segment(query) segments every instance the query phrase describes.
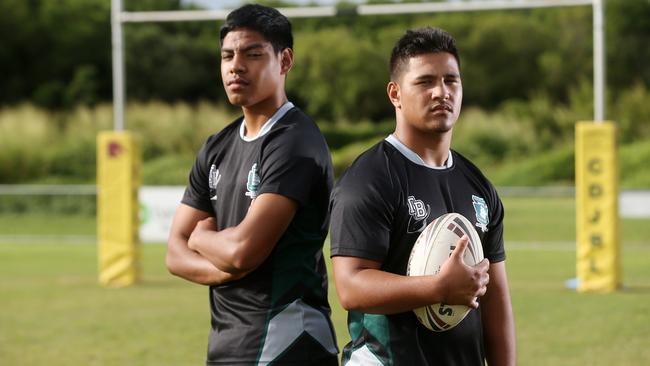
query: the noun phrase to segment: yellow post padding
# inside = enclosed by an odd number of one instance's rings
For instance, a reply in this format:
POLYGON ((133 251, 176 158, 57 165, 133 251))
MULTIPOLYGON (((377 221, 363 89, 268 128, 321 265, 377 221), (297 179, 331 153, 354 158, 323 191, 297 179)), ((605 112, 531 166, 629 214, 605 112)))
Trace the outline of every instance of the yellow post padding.
POLYGON ((134 136, 127 132, 104 131, 99 133, 97 141, 97 221, 99 281, 101 285, 108 287, 122 287, 134 284, 139 279, 139 246, 138 191, 140 184, 140 152, 134 136))
POLYGON ((605 122, 598 124, 591 122, 578 122, 576 126, 576 193, 577 275, 579 292, 612 292, 621 286, 618 201, 618 165, 615 123, 605 122))

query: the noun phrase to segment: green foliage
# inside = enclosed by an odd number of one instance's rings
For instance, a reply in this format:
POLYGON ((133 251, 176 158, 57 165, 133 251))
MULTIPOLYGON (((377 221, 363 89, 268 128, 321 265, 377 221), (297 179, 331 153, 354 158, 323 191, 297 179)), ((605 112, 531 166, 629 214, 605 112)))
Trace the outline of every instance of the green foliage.
MULTIPOLYGON (((573 180, 574 122, 592 119, 592 96, 590 83, 582 82, 570 91, 568 104, 553 103, 542 93, 526 102, 514 100, 503 104, 495 110, 488 111, 473 107, 465 107, 455 128, 452 147, 478 164, 499 185, 533 185, 570 184, 573 180)), ((109 105, 76 108, 66 112, 51 112, 29 105, 0 109, 0 183, 38 182, 43 183, 89 183, 95 180, 96 138, 98 131, 112 129, 112 111, 109 105)), ((143 175, 145 184, 184 184, 194 156, 208 136, 220 130, 242 112, 232 107, 216 106, 206 102, 195 104, 150 102, 129 105, 127 109, 127 127, 141 138, 144 163, 143 175)), ((640 188, 650 186, 643 164, 650 158, 642 142, 650 138, 650 109, 650 92, 640 84, 619 94, 609 113, 620 128, 622 186, 640 188)), ((390 119, 380 123, 367 121, 355 122, 320 123, 320 127, 330 147, 337 177, 351 164, 358 155, 394 130, 394 120, 390 119)))
MULTIPOLYGON (((571 93, 583 83, 592 84, 592 10, 586 6, 543 9, 371 16, 342 15, 337 17, 292 19, 296 41, 294 70, 288 75, 289 96, 320 122, 380 120, 392 119, 392 109, 385 95, 388 58, 394 43, 406 29, 423 26, 438 26, 448 30, 458 39, 461 53, 466 105, 493 111, 508 101, 535 99, 543 102, 536 107, 554 109, 558 104, 572 104, 571 93)), ((0 3, 0 67, 3 71, 3 86, 0 90, 0 104, 13 105, 28 101, 52 109, 72 109, 79 104, 92 106, 111 100, 112 73, 111 69, 110 0, 27 1, 6 0, 0 3)), ((128 96, 133 101, 161 100, 172 103, 183 101, 195 103, 201 100, 226 103, 219 72, 218 41, 219 22, 165 22, 144 24, 126 24, 124 28, 125 55, 128 96)), ((650 34, 650 3, 644 0, 606 1, 607 64, 610 95, 618 96, 632 85, 647 88, 650 83, 649 47, 645 47, 650 34)), ((147 0, 143 1, 125 1, 125 9, 131 11, 176 10, 185 6, 180 0, 147 0)), ((550 132, 542 139, 555 138, 557 132, 549 119, 544 122, 550 132)), ((265 3, 277 6, 291 6, 285 2, 272 0, 265 3)), ((338 2, 339 9, 350 7, 350 2, 338 2)))
POLYGON ((575 154, 573 144, 568 144, 556 148, 548 152, 527 156, 523 156, 518 160, 505 163, 501 166, 487 167, 483 166, 483 170, 494 184, 504 186, 542 186, 550 183, 569 185, 574 181, 575 173, 575 154))
POLYGON ((497 163, 523 155, 535 152, 538 147, 537 136, 529 126, 529 120, 507 113, 493 113, 485 112, 476 108, 469 108, 461 112, 461 117, 455 128, 452 143, 452 147, 479 165, 497 163))
POLYGON ((321 124, 320 129, 324 136, 331 150, 337 150, 353 143, 374 138, 382 138, 393 132, 396 124, 392 121, 388 121, 380 123, 372 123, 367 121, 365 122, 352 123, 350 122, 339 122, 335 124, 321 124))
MULTIPOLYGON (((43 182, 87 183, 95 181, 96 139, 99 131, 112 129, 112 110, 110 105, 101 105, 94 108, 79 107, 67 112, 50 112, 27 105, 23 105, 16 108, 0 110, 0 183, 43 182)), ((235 111, 204 103, 193 105, 184 104, 170 105, 157 102, 127 106, 128 129, 141 138, 144 163, 167 156, 193 157, 208 136, 222 129, 236 117, 235 111)), ((145 174, 145 184, 166 184, 173 181, 177 184, 184 184, 186 176, 181 180, 170 178, 181 176, 153 169, 162 175, 158 178, 145 174)), ((188 173, 190 165, 184 165, 183 169, 188 173)))
POLYGON ((187 185, 189 173, 194 162, 194 156, 188 155, 166 155, 159 158, 155 158, 149 161, 144 165, 142 173, 143 184, 150 185, 187 185))
POLYGON ((50 108, 70 107, 78 103, 93 103, 100 99, 105 100, 109 98, 111 89, 110 58, 111 47, 110 38, 110 2, 105 0, 23 1, 19 0, 3 0, 0 4, 0 39, 3 46, 0 49, 0 67, 3 71, 3 86, 0 90, 0 104, 26 102, 29 98, 36 104, 50 108))
POLYGON ((305 34, 298 34, 296 38, 296 50, 295 65, 289 76, 288 93, 299 100, 307 112, 320 120, 335 121, 345 118, 350 120, 373 119, 384 116, 393 109, 386 96, 385 88, 387 81, 386 55, 380 52, 370 39, 358 38, 347 28, 337 27, 305 34))
POLYGON ((195 102, 202 99, 221 100, 225 99, 219 70, 218 29, 215 23, 203 23, 198 26, 177 26, 181 29, 170 28, 169 25, 149 24, 126 27, 125 32, 125 60, 127 72, 127 95, 136 100, 149 100, 153 98, 169 102, 185 100, 195 102))
POLYGON ((640 141, 619 147, 619 158, 620 186, 625 189, 641 189, 650 187, 650 170, 645 168, 650 160, 650 141, 640 141))
MULTIPOLYGON (((76 215, 94 217, 96 213, 96 199, 95 195, 19 195, 15 196, 9 195, 0 195, 0 214, 13 215, 42 213, 57 216, 76 215)), ((21 230, 18 227, 13 230, 21 230)))
POLYGON ((462 52, 461 64, 463 76, 464 92, 466 103, 479 105, 491 109, 497 107, 502 101, 529 95, 539 87, 545 75, 541 72, 538 60, 546 50, 551 49, 551 40, 546 31, 546 26, 516 12, 494 13, 487 16, 483 14, 473 14, 463 17, 468 20, 461 26, 465 29, 459 31, 463 38, 458 38, 459 46, 462 52))
POLYGON ((650 34, 650 1, 644 0, 612 0, 603 2, 606 6, 606 29, 608 80, 609 85, 613 87, 614 92, 627 89, 630 85, 639 84, 650 86, 650 47, 647 47, 650 34))
POLYGON ((632 87, 623 91, 620 95, 616 103, 608 114, 610 119, 616 121, 619 127, 620 140, 624 143, 632 142, 644 137, 650 137, 650 91, 643 84, 637 84, 632 87))

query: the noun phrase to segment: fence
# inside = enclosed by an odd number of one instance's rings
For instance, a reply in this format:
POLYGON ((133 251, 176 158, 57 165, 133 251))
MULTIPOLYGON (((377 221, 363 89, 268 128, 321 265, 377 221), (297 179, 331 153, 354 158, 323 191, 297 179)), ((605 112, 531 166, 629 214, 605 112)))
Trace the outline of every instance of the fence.
MULTIPOLYGON (((0 242, 49 242, 53 241, 66 242, 95 243, 95 235, 96 195, 97 189, 95 185, 0 185, 0 242)), ((174 213, 183 193, 183 186, 142 186, 139 191, 141 224, 140 237, 143 242, 165 242, 174 213)), ((514 212, 512 216, 521 216, 517 211, 530 205, 531 199, 546 202, 563 202, 564 207, 571 206, 562 213, 564 221, 576 220, 572 217, 574 187, 500 187, 498 190, 505 203, 507 212, 514 212)), ((619 212, 622 219, 650 219, 650 190, 638 190, 636 191, 621 191, 619 199, 619 212)), ((545 209, 532 207, 528 222, 514 221, 518 217, 513 217, 513 226, 523 226, 534 224, 536 212, 545 209)), ((539 213, 539 215, 552 215, 552 213, 539 213)))

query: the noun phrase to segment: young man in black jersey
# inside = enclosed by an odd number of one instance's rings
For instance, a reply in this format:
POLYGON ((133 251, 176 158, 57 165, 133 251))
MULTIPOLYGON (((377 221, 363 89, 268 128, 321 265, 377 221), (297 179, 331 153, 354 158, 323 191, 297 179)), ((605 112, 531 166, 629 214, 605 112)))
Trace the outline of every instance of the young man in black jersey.
POLYGON ((343 307, 349 310, 348 323, 352 340, 343 350, 343 366, 399 365, 484 365, 486 359, 490 366, 516 364, 514 324, 505 268, 505 253, 503 243, 503 206, 493 186, 472 163, 450 148, 453 128, 461 110, 462 90, 459 58, 454 39, 441 29, 423 28, 407 32, 394 47, 391 58, 391 77, 386 91, 396 113, 396 131, 360 156, 339 180, 331 198, 331 239, 334 273, 337 290, 343 307), (474 223, 481 239, 486 259, 472 268, 462 263, 462 255, 467 246, 467 238, 463 237, 437 276, 405 277, 410 250, 422 229, 436 218, 448 212, 459 212, 474 223), (435 303, 466 305, 473 308, 465 319, 450 331, 432 332, 420 324, 411 309, 435 303))
POLYGON ((242 108, 243 115, 221 131, 209 137, 199 153, 192 169, 184 196, 175 216, 168 241, 167 266, 171 273, 195 283, 209 285, 211 318, 211 326, 206 365, 336 365, 338 351, 329 315, 326 273, 322 250, 328 223, 328 201, 333 181, 331 161, 325 140, 314 122, 288 100, 284 90, 286 76, 293 64, 293 40, 289 20, 274 9, 258 5, 246 5, 229 14, 221 31, 221 74, 229 102, 242 108))

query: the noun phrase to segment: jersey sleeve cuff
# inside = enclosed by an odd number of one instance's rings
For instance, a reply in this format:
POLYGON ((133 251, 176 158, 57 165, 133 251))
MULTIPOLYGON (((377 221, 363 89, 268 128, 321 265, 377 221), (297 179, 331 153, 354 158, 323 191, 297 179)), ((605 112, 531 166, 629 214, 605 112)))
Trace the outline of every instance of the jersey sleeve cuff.
POLYGON ((384 254, 377 253, 356 248, 336 247, 332 247, 330 257, 341 256, 359 257, 360 258, 367 259, 380 262, 383 262, 385 258, 384 254))
POLYGON ((185 196, 181 201, 181 203, 182 203, 198 210, 206 212, 212 215, 214 215, 214 211, 211 205, 208 203, 202 201, 198 201, 186 198, 185 196))

